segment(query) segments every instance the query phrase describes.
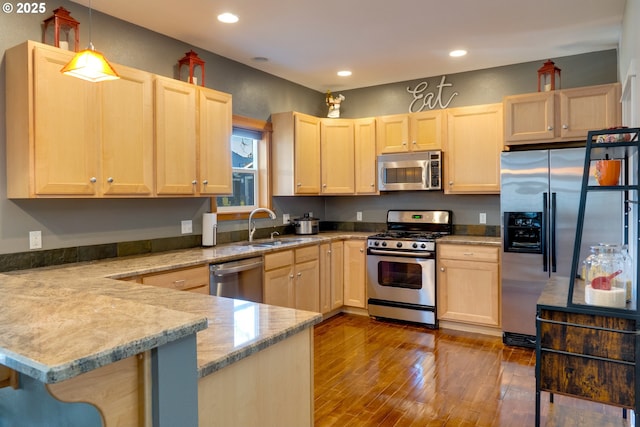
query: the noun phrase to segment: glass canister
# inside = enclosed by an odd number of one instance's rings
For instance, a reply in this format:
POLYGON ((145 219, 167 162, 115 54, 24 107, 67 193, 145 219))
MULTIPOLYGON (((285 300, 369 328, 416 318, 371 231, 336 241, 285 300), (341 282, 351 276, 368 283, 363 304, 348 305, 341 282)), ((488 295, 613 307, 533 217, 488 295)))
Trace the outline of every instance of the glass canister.
POLYGON ((590 246, 590 255, 585 258, 582 262, 580 278, 584 280, 584 281, 588 283, 588 277, 587 277, 591 270, 591 265, 594 260, 600 252, 601 246, 602 245, 598 245, 590 246))
POLYGON ((613 244, 600 244, 594 253, 595 256, 591 259, 586 275, 585 300, 587 304, 609 307, 624 308, 627 301, 631 298, 627 291, 629 281, 631 276, 629 266, 623 253, 623 249, 621 245, 613 244))

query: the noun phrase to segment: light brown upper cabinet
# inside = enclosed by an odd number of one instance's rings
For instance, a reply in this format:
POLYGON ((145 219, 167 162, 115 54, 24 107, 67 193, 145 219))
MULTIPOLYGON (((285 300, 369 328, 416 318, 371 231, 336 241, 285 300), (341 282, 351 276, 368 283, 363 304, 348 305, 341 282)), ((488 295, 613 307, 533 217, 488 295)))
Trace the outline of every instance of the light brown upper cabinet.
POLYGON ((273 137, 272 152, 272 182, 273 196, 311 195, 320 193, 320 180, 321 176, 320 167, 321 156, 320 149, 320 118, 296 112, 285 112, 272 114, 273 137))
POLYGON ((232 95, 202 87, 198 87, 198 114, 199 124, 198 128, 199 172, 198 186, 200 195, 217 195, 233 193, 232 182, 232 157, 230 145, 232 130, 232 95))
POLYGON ((504 132, 505 146, 522 144, 558 142, 567 141, 578 141, 586 139, 589 130, 600 129, 619 126, 621 122, 620 83, 602 85, 510 96, 504 98, 504 132))
POLYGON ((120 79, 96 84, 61 74, 60 69, 74 56, 71 52, 32 41, 28 41, 6 51, 6 75, 7 123, 7 190, 9 198, 132 197, 152 197, 156 195, 189 196, 230 192, 231 173, 229 136, 231 132, 231 96, 116 64, 120 79), (196 93, 205 94, 199 105, 200 117, 196 116, 196 93), (209 177, 201 179, 197 175, 211 172, 209 177), (198 117, 200 121, 200 133, 196 134, 198 117), (197 147, 198 140, 208 144, 197 147), (208 185, 195 185, 208 180, 208 185))
POLYGON ((443 121, 445 117, 443 110, 432 110, 416 113, 381 116, 376 118, 377 128, 377 154, 417 151, 439 150, 442 148, 445 129, 443 121))
POLYGON ((321 168, 321 192, 323 195, 340 194, 355 194, 355 175, 354 171, 355 159, 354 128, 353 120, 345 119, 322 119, 320 128, 321 168))
POLYGON ((500 155, 502 148, 503 115, 501 103, 484 105, 446 109, 448 129, 446 144, 443 149, 445 161, 443 185, 446 194, 496 194, 500 192, 500 155))
POLYGON ((355 192, 360 195, 373 194, 377 194, 376 153, 376 123, 374 118, 354 119, 355 145, 355 192))
POLYGON ((131 68, 116 65, 122 79, 95 84, 61 74, 60 70, 72 57, 74 53, 35 42, 29 41, 6 51, 7 77, 6 83, 7 106, 7 185, 9 198, 69 197, 147 197, 153 195, 153 133, 152 84, 149 74, 131 68))

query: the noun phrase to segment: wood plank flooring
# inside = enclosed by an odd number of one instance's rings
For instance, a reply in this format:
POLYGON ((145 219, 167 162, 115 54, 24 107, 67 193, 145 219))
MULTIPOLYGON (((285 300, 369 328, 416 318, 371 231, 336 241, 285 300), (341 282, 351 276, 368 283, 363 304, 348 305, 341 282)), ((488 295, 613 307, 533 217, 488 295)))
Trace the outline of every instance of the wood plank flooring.
MULTIPOLYGON (((340 314, 316 325, 314 335, 315 427, 404 426, 488 426, 534 426, 535 408, 535 354, 533 350, 503 345, 500 338, 447 330, 433 330, 409 324, 374 320, 364 316, 340 314)), ((543 393, 542 425, 548 427, 592 426, 605 427, 625 427, 633 425, 633 413, 629 410, 629 420, 622 420, 621 409, 556 395, 553 404, 548 403, 548 394, 543 393)))

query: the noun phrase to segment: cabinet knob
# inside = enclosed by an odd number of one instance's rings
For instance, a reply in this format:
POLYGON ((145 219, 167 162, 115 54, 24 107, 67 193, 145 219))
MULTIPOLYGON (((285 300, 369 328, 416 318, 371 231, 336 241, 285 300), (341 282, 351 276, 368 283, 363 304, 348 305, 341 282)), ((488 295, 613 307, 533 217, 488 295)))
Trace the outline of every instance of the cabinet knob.
POLYGON ((376 185, 374 183, 370 183, 370 187, 374 188, 373 187, 376 185))
POLYGON ((302 275, 301 271, 300 273, 299 271, 297 274, 298 277, 301 277, 302 275))
POLYGON ((407 144, 407 142, 403 141, 402 144, 404 146, 408 145, 407 144))
POLYGON ((330 255, 331 254, 331 250, 328 250, 327 253, 327 255, 330 255))
POLYGON ((203 183, 203 185, 208 185, 208 180, 204 180, 203 183))
POLYGON ((445 270, 444 266, 443 268, 442 266, 440 269, 441 272, 444 272, 445 270))
POLYGON ((299 188, 301 185, 301 183, 299 182, 296 184, 299 188))
POLYGON ((449 181, 448 185, 452 186, 454 183, 453 181, 449 181))
POLYGON ((364 253, 364 249, 362 248, 359 249, 360 253, 364 253))
POLYGON ((417 145, 417 142, 416 141, 412 141, 413 146, 414 145, 417 145))
POLYGON ((198 184, 197 183, 197 180, 193 180, 192 183, 194 185, 198 184))
POLYGON ((327 187, 327 184, 323 184, 322 187, 325 188, 327 187))
POLYGON ((553 126, 548 126, 547 129, 548 131, 552 131, 553 130, 553 126))
POLYGON ((289 276, 290 279, 293 279, 294 277, 293 273, 292 275, 291 273, 289 276))
POLYGON ((566 130, 567 128, 568 130, 568 125, 564 124, 563 123, 562 128, 566 130))
POLYGON ((97 181, 96 177, 91 177, 90 180, 91 183, 96 183, 97 181))
POLYGON ((109 177, 108 179, 107 177, 107 182, 109 183, 113 183, 114 181, 115 180, 111 177, 109 177))

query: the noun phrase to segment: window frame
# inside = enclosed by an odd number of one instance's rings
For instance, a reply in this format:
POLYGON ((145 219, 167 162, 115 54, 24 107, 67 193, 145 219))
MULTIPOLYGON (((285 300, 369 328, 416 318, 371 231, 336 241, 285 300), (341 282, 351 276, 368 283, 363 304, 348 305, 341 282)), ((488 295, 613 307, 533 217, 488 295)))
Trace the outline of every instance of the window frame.
MULTIPOLYGON (((233 115, 232 124, 233 128, 239 128, 262 133, 262 139, 258 141, 257 145, 258 157, 258 170, 257 168, 258 183, 257 206, 272 209, 271 198, 271 178, 269 173, 271 164, 271 144, 272 128, 271 123, 262 120, 249 118, 243 116, 233 115)), ((228 211, 218 212, 217 199, 218 195, 210 198, 211 208, 211 212, 216 212, 218 221, 224 221, 248 219, 250 211, 228 211)), ((254 215, 254 218, 267 217, 266 213, 259 212, 254 215)))

